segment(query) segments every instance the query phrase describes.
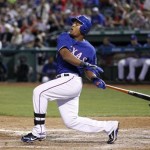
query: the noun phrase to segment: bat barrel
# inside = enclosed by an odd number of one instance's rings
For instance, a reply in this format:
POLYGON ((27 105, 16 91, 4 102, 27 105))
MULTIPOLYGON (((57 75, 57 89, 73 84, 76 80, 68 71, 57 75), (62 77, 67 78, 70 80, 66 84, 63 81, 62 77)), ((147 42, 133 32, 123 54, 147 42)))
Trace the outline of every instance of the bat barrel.
POLYGON ((128 94, 136 97, 144 99, 150 101, 150 95, 147 95, 145 94, 132 91, 129 91, 128 94))

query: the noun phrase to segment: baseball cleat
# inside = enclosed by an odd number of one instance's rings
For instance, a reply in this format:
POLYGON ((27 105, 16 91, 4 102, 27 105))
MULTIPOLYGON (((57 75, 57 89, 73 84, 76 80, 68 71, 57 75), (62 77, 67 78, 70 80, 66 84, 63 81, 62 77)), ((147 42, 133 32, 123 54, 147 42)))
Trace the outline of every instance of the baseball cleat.
POLYGON ((36 136, 35 136, 31 133, 30 133, 26 135, 21 138, 21 141, 28 143, 30 143, 37 140, 40 141, 44 140, 46 137, 43 137, 39 138, 36 136))
POLYGON ((108 144, 112 144, 117 140, 117 136, 119 129, 119 122, 117 122, 117 124, 114 129, 109 135, 109 138, 107 142, 108 144))

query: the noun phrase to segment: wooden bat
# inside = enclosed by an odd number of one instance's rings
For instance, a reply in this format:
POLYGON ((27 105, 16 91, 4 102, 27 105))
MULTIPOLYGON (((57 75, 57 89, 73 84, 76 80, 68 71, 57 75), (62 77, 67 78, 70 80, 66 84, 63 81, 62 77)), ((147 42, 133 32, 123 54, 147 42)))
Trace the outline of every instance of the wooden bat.
POLYGON ((106 84, 106 87, 119 91, 133 96, 143 99, 147 101, 150 101, 150 95, 148 95, 141 93, 129 90, 117 87, 110 85, 106 84))

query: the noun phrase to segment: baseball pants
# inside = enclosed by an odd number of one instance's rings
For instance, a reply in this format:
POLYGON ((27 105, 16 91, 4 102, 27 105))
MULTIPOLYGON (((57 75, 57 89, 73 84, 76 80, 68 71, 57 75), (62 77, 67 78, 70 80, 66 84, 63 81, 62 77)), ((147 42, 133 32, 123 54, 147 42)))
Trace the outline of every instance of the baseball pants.
POLYGON ((118 78, 121 79, 125 79, 124 75, 124 71, 126 66, 129 66, 130 62, 134 59, 136 58, 130 57, 129 58, 121 59, 118 63, 118 78))
POLYGON ((145 60, 140 74, 138 78, 140 79, 138 80, 142 80, 141 81, 145 79, 147 73, 150 66, 150 58, 145 60))
MULTIPOLYGON (((146 58, 132 58, 134 59, 130 60, 129 65, 129 73, 127 77, 128 80, 134 80, 135 82, 135 69, 138 67, 143 66, 144 62, 145 62, 146 58)), ((144 74, 146 70, 146 69, 144 69, 143 72, 142 78, 144 74)))
MULTIPOLYGON (((57 102, 60 113, 65 125, 69 128, 84 132, 95 133, 99 132, 104 131, 108 134, 112 133, 113 128, 116 123, 116 121, 99 121, 83 117, 78 116, 79 108, 79 98, 82 88, 82 78, 75 74, 73 74, 69 73, 69 76, 64 76, 64 74, 61 74, 61 77, 50 81, 40 85, 35 88, 33 92, 33 102, 34 110, 35 114, 39 114, 33 118, 37 121, 35 122, 41 121, 45 121, 45 115, 47 110, 48 102, 48 101, 52 101, 56 100, 57 102)), ((46 132, 45 123, 41 124, 37 124, 34 126, 32 131, 33 135, 38 136, 36 137, 46 136, 46 132)), ((95 103, 93 99, 91 99, 91 103, 95 103)))

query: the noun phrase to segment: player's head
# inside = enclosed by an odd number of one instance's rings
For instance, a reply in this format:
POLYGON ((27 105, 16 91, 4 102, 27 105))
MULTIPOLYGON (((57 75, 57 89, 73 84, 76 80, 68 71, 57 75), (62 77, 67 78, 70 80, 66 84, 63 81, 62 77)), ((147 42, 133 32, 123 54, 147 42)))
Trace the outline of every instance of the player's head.
POLYGON ((76 20, 77 21, 81 24, 80 28, 80 32, 82 35, 86 35, 90 30, 92 26, 91 21, 90 19, 83 15, 81 15, 76 17, 75 17, 71 19, 71 20, 73 24, 76 20))
POLYGON ((135 35, 131 35, 131 43, 132 45, 136 45, 138 41, 137 36, 135 35))

